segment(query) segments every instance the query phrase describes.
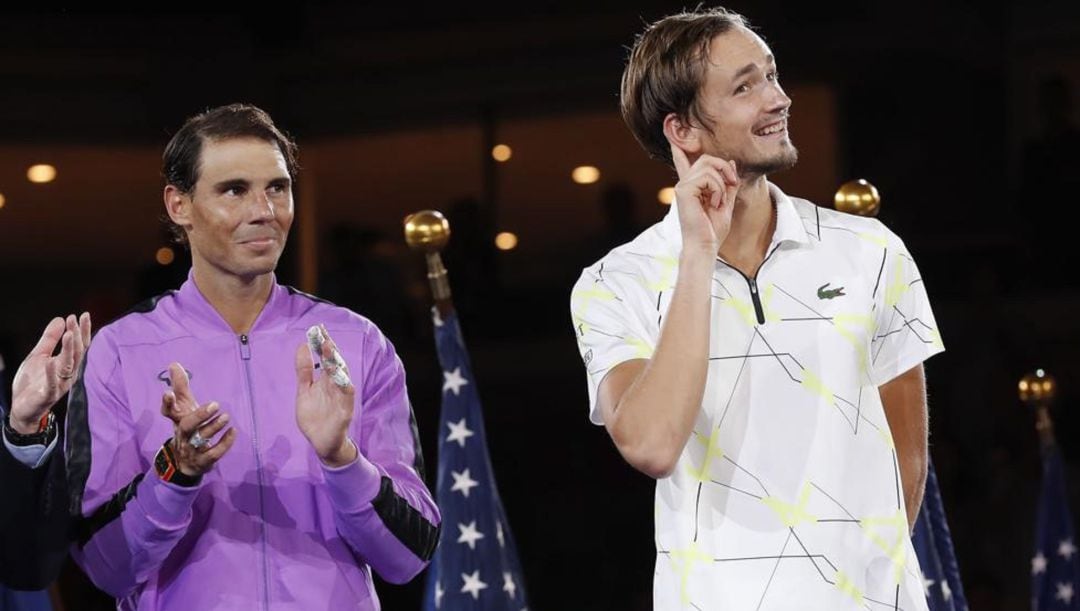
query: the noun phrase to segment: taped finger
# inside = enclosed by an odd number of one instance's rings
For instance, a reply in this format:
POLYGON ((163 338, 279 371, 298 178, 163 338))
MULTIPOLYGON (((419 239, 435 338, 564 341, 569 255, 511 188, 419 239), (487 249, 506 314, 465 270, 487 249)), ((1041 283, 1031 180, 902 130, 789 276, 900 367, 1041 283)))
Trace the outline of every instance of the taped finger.
POLYGON ((319 326, 312 326, 307 331, 308 342, 312 350, 319 358, 320 366, 331 379, 334 384, 343 388, 351 385, 346 362, 333 344, 325 330, 319 326))

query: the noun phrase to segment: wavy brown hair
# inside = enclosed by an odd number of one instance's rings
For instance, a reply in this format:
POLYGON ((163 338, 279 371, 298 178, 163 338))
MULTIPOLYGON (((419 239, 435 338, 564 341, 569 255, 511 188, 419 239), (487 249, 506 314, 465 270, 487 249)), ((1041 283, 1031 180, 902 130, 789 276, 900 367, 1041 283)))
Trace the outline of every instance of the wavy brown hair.
POLYGON ((743 16, 721 7, 709 9, 699 9, 668 16, 648 26, 637 38, 630 51, 621 82, 620 107, 624 120, 637 140, 651 157, 673 165, 669 143, 663 132, 664 119, 674 112, 683 122, 709 128, 713 123, 700 107, 699 93, 705 81, 711 43, 714 38, 736 27, 751 27, 743 16))

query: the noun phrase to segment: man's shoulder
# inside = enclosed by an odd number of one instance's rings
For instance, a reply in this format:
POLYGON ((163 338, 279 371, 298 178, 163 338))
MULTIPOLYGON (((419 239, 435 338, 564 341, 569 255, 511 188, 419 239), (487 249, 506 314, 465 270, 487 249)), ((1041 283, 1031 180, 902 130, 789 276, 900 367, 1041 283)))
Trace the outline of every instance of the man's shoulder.
POLYGON ((654 269, 671 267, 677 264, 677 245, 670 242, 666 234, 662 223, 656 223, 642 232, 632 240, 614 248, 598 260, 584 268, 574 289, 576 292, 584 284, 592 284, 599 280, 606 283, 616 285, 629 280, 637 284, 654 269))
POLYGON ((116 366, 125 347, 162 344, 173 339, 187 335, 187 331, 180 325, 176 315, 174 302, 176 291, 172 290, 141 301, 124 313, 105 324, 98 327, 94 334, 87 352, 86 365, 88 373, 93 372, 100 376, 105 376, 116 366))
POLYGON ((860 216, 823 206, 819 206, 810 201, 795 197, 789 197, 808 231, 822 246, 838 248, 848 252, 855 244, 873 247, 895 247, 903 244, 900 238, 884 223, 875 217, 860 216))
POLYGON ((168 312, 175 309, 173 303, 177 291, 170 290, 137 303, 124 313, 99 328, 94 337, 94 342, 124 343, 141 343, 165 340, 181 332, 176 316, 168 312))
POLYGON ((863 231, 873 231, 885 226, 877 218, 857 215, 845 212, 826 206, 822 206, 808 200, 793 196, 789 196, 799 215, 804 221, 811 225, 815 224, 820 221, 824 225, 863 231))
POLYGON ((357 332, 365 334, 382 334, 376 325, 368 318, 350 309, 317 296, 286 285, 281 285, 287 294, 288 306, 289 328, 306 329, 312 325, 323 324, 332 335, 336 332, 357 332))

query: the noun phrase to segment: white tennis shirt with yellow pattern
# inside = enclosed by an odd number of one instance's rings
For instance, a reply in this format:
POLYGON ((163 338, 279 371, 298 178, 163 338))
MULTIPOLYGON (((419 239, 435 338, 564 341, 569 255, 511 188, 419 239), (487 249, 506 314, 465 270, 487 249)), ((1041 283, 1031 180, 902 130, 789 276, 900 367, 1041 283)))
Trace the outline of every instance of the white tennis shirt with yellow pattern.
MULTIPOLYGON (((713 274, 709 366, 703 401, 693 432, 671 476, 657 481, 655 529, 657 553, 654 589, 655 609, 752 610, 927 609, 920 570, 909 536, 896 452, 877 388, 944 349, 919 272, 902 241, 878 220, 845 214, 790 197, 769 184, 778 221, 768 253, 755 278, 748 278, 718 258, 713 274)), ((573 323, 587 372, 592 422, 603 424, 596 400, 598 386, 609 370, 624 361, 650 357, 658 341, 676 280, 682 235, 674 205, 664 220, 584 270, 570 297, 573 323)))

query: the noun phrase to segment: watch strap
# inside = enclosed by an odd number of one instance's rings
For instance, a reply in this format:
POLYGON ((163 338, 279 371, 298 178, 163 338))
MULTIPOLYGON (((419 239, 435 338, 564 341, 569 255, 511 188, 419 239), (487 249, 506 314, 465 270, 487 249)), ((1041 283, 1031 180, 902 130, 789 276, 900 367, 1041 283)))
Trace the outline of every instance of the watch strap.
POLYGON ((49 445, 57 433, 57 427, 54 413, 50 409, 42 418, 39 423, 39 429, 36 433, 26 434, 20 433, 13 428, 10 423, 10 412, 4 413, 3 428, 3 433, 8 442, 12 445, 20 447, 38 445, 49 445))
POLYGON ((172 446, 172 439, 170 436, 162 445, 155 457, 154 462, 155 471, 163 481, 185 487, 196 487, 201 481, 202 475, 192 476, 184 474, 177 466, 172 446))

